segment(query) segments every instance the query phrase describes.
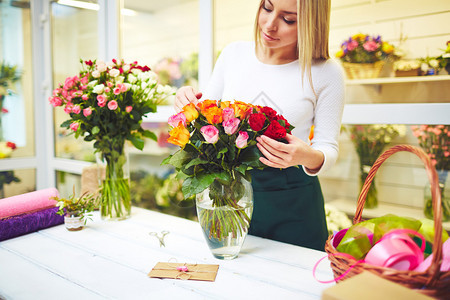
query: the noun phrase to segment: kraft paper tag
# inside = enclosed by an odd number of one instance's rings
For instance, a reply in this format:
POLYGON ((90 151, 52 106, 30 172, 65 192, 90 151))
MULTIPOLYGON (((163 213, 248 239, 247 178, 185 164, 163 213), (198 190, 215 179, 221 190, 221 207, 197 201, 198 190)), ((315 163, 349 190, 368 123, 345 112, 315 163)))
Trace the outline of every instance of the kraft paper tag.
POLYGON ((215 281, 216 276, 218 271, 219 265, 203 264, 196 264, 176 263, 158 262, 152 270, 148 274, 149 277, 156 278, 166 278, 188 280, 215 281))

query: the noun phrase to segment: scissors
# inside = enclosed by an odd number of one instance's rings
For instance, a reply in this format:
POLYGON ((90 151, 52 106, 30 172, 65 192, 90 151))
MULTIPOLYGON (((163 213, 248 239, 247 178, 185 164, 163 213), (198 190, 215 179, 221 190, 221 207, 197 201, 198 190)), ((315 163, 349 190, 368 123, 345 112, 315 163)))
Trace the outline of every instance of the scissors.
POLYGON ((150 232, 149 234, 150 236, 154 236, 158 239, 160 243, 160 247, 165 247, 164 238, 168 233, 169 235, 169 231, 163 230, 162 232, 161 230, 161 235, 157 235, 159 234, 156 232, 150 232))

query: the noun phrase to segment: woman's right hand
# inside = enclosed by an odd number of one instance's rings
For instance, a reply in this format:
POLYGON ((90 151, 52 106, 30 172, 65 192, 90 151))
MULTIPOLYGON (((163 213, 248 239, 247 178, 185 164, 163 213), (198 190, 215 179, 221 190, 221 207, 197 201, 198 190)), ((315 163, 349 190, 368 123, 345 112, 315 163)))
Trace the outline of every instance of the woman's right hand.
POLYGON ((174 107, 177 113, 182 111, 184 106, 190 103, 192 103, 197 104, 199 99, 203 96, 201 92, 196 92, 192 86, 185 86, 180 88, 179 88, 176 93, 175 104, 174 102, 174 107))

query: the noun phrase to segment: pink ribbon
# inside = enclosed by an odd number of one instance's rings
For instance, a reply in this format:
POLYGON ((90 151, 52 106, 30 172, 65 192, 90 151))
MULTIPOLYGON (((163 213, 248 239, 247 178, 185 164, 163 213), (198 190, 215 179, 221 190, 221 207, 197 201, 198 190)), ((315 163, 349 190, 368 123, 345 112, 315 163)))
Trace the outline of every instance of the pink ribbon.
MULTIPOLYGON (((357 261, 352 265, 342 274, 336 278, 326 281, 317 279, 315 273, 319 263, 324 259, 330 256, 339 256, 349 258, 353 258, 351 255, 344 253, 329 254, 317 261, 313 269, 313 276, 318 282, 325 283, 329 283, 336 282, 348 274, 353 267, 360 263, 365 263, 382 267, 391 268, 402 271, 416 269, 423 261, 423 253, 425 249, 425 240, 423 236, 414 230, 406 229, 396 229, 398 230, 393 230, 383 236, 370 250, 367 254, 364 260, 357 261), (422 239, 422 244, 420 249, 417 245, 407 234, 412 234, 418 236, 422 239)), ((450 242, 447 246, 450 247, 450 242)))
MULTIPOLYGON (((440 270, 441 272, 445 272, 450 271, 450 237, 442 246, 443 259, 442 260, 440 270)), ((427 270, 430 266, 433 258, 433 254, 429 256, 420 264, 418 266, 414 271, 421 272, 423 272, 427 270)))
POLYGON ((367 254, 364 261, 369 264, 403 271, 415 269, 423 260, 423 252, 425 248, 425 241, 424 237, 415 231, 407 229, 401 229, 397 230, 394 230, 384 235, 371 249, 367 254), (420 249, 417 245, 406 233, 417 235, 422 239, 422 246, 420 249))

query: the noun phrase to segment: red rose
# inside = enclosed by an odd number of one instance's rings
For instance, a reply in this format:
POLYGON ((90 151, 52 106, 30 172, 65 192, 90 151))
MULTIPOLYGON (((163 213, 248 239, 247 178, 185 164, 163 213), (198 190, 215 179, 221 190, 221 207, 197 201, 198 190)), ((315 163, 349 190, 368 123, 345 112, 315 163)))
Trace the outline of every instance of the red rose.
POLYGON ((12 142, 6 142, 6 146, 14 150, 16 149, 16 144, 12 142))
POLYGON ((290 125, 286 119, 281 115, 277 115, 275 119, 278 121, 280 120, 285 122, 283 123, 285 124, 284 127, 286 130, 287 132, 289 129, 290 125))
POLYGON ((281 126, 277 120, 272 120, 264 134, 265 135, 273 139, 278 140, 282 139, 286 137, 286 129, 282 126, 281 126))
POLYGON ((277 115, 277 112, 271 108, 266 106, 264 107, 262 107, 261 112, 265 114, 271 121, 274 120, 277 115))
POLYGON ((264 114, 258 113, 254 113, 256 114, 251 114, 248 120, 248 122, 252 130, 256 131, 260 131, 264 126, 265 120, 266 122, 266 117, 264 114))

